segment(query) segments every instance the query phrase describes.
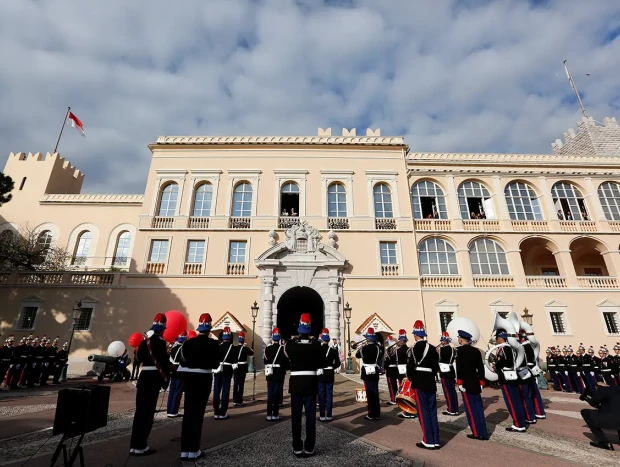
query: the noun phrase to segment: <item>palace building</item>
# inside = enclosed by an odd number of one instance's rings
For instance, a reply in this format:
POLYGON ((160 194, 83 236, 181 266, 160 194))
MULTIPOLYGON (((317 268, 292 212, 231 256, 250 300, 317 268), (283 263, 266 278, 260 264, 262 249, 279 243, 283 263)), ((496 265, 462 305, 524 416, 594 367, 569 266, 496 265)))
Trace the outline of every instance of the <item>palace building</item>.
POLYGON ((252 333, 252 304, 258 303, 254 337, 260 347, 270 339, 272 326, 280 327, 285 338, 295 332, 300 312, 310 312, 316 333, 324 326, 346 346, 348 313, 352 338, 371 325, 380 331, 410 330, 416 318, 425 320, 430 342, 438 343, 440 332, 456 317, 468 317, 478 324, 484 341, 489 341, 495 312, 526 314, 542 345, 611 345, 620 339, 620 146, 620 129, 614 118, 605 118, 602 125, 586 117, 552 145, 552 154, 415 153, 402 137, 382 136, 379 130, 367 130, 364 137, 345 129, 340 137, 319 128, 318 136, 248 137, 159 137, 150 147, 152 159, 144 195, 80 194, 85 175, 58 154, 10 154, 4 172, 16 181, 12 201, 0 207, 0 242, 29 224, 43 243, 66 247, 71 257, 64 271, 0 271, 1 334, 58 336, 68 339, 75 324, 72 358, 77 363, 93 352, 104 352, 111 340, 126 340, 132 332, 147 330, 155 313, 174 309, 185 313, 193 330, 201 313, 209 312, 215 320, 252 333), (81 309, 73 320, 77 302, 81 309))

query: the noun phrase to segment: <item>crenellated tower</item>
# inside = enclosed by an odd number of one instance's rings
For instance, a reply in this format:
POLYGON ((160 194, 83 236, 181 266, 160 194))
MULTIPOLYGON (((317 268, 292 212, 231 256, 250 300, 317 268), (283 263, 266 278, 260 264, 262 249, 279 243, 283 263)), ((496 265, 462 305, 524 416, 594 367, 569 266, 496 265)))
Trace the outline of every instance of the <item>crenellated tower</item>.
POLYGON ((564 143, 559 138, 552 144, 553 154, 560 155, 620 156, 620 129, 615 117, 611 118, 605 117, 602 125, 597 125, 595 121, 592 117, 584 117, 577 123, 578 129, 576 133, 571 127, 564 134, 564 143))

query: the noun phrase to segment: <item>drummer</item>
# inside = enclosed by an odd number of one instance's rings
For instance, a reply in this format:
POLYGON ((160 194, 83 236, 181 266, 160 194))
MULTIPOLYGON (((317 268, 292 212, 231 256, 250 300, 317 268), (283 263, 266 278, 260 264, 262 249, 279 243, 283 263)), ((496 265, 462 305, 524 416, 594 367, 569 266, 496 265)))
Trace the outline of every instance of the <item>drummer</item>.
MULTIPOLYGON (((407 344, 408 340, 407 335, 407 331, 404 329, 400 329, 398 340, 396 344, 395 358, 394 359, 396 364, 397 372, 398 387, 400 388, 399 393, 403 393, 404 396, 408 396, 408 393, 411 393, 410 401, 414 401, 413 389, 408 384, 406 389, 405 387, 406 374, 408 354, 409 348, 407 344)), ((403 410, 399 415, 399 417, 413 419, 417 418, 416 413, 410 412, 403 410)))

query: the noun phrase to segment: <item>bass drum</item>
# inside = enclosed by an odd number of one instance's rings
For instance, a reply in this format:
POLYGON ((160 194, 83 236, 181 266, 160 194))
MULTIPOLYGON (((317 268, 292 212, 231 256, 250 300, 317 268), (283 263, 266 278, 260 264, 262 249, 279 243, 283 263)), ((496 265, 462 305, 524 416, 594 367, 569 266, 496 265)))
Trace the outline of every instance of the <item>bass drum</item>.
POLYGON ((356 402, 361 403, 366 403, 367 401, 367 397, 366 390, 363 388, 358 388, 360 389, 356 389, 356 402))
POLYGON ((414 390, 411 386, 411 382, 408 378, 404 378, 399 388, 399 391, 395 398, 397 405, 405 412, 412 415, 417 415, 417 409, 415 399, 414 390))

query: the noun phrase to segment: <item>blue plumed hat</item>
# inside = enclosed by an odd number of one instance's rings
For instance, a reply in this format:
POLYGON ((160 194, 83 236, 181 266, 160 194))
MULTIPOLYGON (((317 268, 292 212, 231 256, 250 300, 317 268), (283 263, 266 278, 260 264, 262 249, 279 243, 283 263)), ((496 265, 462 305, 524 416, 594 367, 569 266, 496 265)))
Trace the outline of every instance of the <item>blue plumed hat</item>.
POLYGON ((153 321, 152 325, 150 329, 153 331, 162 331, 166 329, 166 325, 167 319, 164 313, 158 313, 155 317, 153 321))
POLYGON ((505 330, 501 329, 498 329, 496 333, 496 338, 502 338, 506 340, 507 340, 508 336, 508 334, 505 330))
POLYGON ((327 328, 323 328, 320 336, 321 340, 322 340, 325 342, 329 342, 330 340, 329 331, 327 328))
POLYGON ((424 326, 423 322, 421 320, 417 320, 414 324, 414 326, 412 334, 419 337, 427 337, 424 326))
POLYGON ((311 330, 311 319, 310 314, 306 313, 303 313, 300 318, 300 324, 299 322, 298 332, 301 334, 310 334, 311 330))
POLYGON ((272 340, 276 342, 279 341, 280 341, 281 337, 279 328, 275 327, 272 331, 272 340))
POLYGON ((222 335, 222 340, 228 340, 232 339, 232 333, 230 327, 227 326, 223 328, 222 335))
POLYGON ((370 339, 368 340, 376 341, 376 337, 375 333, 374 328, 368 328, 366 334, 365 333, 365 338, 370 339))
POLYGON ((212 325, 212 319, 209 313, 204 313, 200 316, 199 323, 199 324, 197 328, 197 331, 202 333, 211 331, 212 325))

